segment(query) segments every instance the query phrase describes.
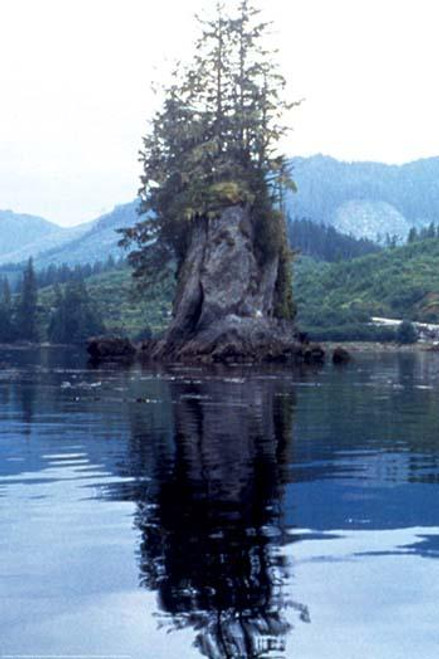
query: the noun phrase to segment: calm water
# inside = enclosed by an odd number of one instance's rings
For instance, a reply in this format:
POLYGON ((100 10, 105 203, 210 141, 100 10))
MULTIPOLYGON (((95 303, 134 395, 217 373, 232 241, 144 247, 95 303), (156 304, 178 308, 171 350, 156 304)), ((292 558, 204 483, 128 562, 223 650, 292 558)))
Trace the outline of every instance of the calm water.
POLYGON ((358 357, 353 365, 340 369, 328 365, 321 371, 169 369, 165 371, 88 369, 81 355, 48 351, 13 350, 0 353, 0 655, 51 655, 181 659, 206 656, 210 658, 379 659, 437 659, 439 636, 439 355, 409 354, 358 357))

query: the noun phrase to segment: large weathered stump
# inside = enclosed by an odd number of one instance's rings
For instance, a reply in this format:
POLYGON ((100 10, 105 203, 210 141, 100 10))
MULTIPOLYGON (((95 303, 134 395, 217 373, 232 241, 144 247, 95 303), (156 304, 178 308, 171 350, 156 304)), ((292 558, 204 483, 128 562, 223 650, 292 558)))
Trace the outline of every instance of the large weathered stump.
POLYGON ((295 328, 292 321, 276 317, 279 292, 280 259, 278 254, 263 259, 256 253, 254 229, 248 208, 240 206, 225 208, 219 217, 212 219, 201 218, 194 224, 189 247, 179 275, 179 281, 174 305, 172 321, 163 339, 157 342, 145 344, 143 351, 146 356, 156 359, 197 360, 205 362, 214 361, 244 361, 289 360, 300 354, 300 347, 295 338, 295 328))

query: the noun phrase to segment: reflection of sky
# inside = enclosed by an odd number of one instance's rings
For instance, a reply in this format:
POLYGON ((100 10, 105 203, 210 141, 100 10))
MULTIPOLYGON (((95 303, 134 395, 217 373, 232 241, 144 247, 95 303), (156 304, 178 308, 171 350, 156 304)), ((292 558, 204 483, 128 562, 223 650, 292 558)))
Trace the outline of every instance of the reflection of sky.
POLYGON ((297 626, 290 641, 291 655, 300 659, 315 659, 321 657, 336 659, 353 659, 357 657, 370 657, 374 659, 408 659, 414 657, 436 659, 439 636, 437 621, 437 603, 439 599, 439 573, 436 563, 420 557, 429 554, 430 547, 438 557, 439 527, 428 529, 429 541, 424 540, 425 529, 414 528, 386 531, 335 531, 316 540, 306 540, 307 532, 299 532, 302 542, 287 545, 284 549, 286 555, 292 559, 294 578, 292 585, 296 599, 306 601, 311 614, 311 624, 297 626))

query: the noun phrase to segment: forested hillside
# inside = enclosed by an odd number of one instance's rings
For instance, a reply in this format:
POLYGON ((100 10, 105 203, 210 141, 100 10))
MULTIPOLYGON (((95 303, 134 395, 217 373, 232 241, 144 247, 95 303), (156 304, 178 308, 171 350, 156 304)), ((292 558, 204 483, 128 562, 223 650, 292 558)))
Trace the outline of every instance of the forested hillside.
MULTIPOLYGON (((294 289, 300 327, 315 336, 331 338, 334 328, 344 327, 345 338, 357 338, 359 325, 367 323, 371 316, 381 316, 393 318, 402 318, 427 322, 439 322, 439 237, 417 241, 402 247, 389 248, 378 253, 336 264, 321 263, 305 258, 299 259, 294 266, 294 289)), ((338 332, 337 337, 344 333, 338 332)))
MULTIPOLYGON (((174 280, 171 272, 149 290, 147 295, 139 295, 134 288, 130 268, 123 266, 108 270, 99 274, 92 274, 84 280, 90 307, 100 320, 106 333, 127 336, 134 340, 138 340, 162 333, 169 322, 172 296, 174 288, 174 280)), ((57 296, 78 283, 75 279, 71 279, 65 284, 45 287, 38 290, 38 326, 39 338, 44 341, 49 339, 49 328, 54 317, 57 306, 57 296)), ((64 307, 68 314, 70 308, 64 307)), ((67 340, 59 342, 70 342, 67 340)))
MULTIPOLYGON (((401 247, 389 248, 360 258, 332 263, 300 255, 293 264, 293 298, 297 307, 297 321, 300 329, 309 332, 313 339, 381 339, 382 335, 368 329, 367 325, 372 315, 439 323, 439 238, 430 238, 401 247)), ((171 303, 175 283, 172 272, 147 292, 136 296, 130 268, 121 265, 111 268, 102 263, 105 272, 90 275, 89 268, 84 268, 86 286, 91 305, 102 320, 107 332, 123 334, 135 339, 162 333, 170 321, 171 303)), ((38 288, 38 328, 40 340, 47 340, 49 324, 55 308, 57 285, 38 288)), ((60 287, 63 292, 68 282, 75 282, 75 269, 69 271, 69 278, 60 287)), ((54 273, 46 271, 41 283, 47 282, 54 273)), ((57 271, 58 277, 68 276, 67 270, 62 268, 57 271)))
POLYGON ((305 219, 298 219, 289 222, 287 227, 289 243, 294 251, 323 261, 334 262, 350 259, 371 253, 379 252, 380 248, 377 244, 364 238, 357 239, 351 236, 342 233, 331 226, 305 219))

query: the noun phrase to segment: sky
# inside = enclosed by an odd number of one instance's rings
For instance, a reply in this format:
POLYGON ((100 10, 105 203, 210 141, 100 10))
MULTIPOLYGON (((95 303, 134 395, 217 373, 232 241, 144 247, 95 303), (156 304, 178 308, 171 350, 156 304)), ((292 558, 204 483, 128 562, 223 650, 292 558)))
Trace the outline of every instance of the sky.
MULTIPOLYGON (((156 102, 150 90, 151 81, 164 80, 174 61, 189 58, 197 32, 194 14, 215 5, 208 0, 0 0, 0 208, 38 215, 67 227, 90 220, 136 197, 141 169, 137 155, 156 102)), ((255 0, 266 18, 273 21, 273 38, 278 46, 282 71, 287 80, 290 99, 305 99, 290 115, 292 130, 282 148, 288 156, 306 156, 321 153, 345 160, 374 160, 394 164, 439 155, 439 86, 438 82, 439 42, 437 35, 439 4, 436 0, 277 0, 255 0)))

